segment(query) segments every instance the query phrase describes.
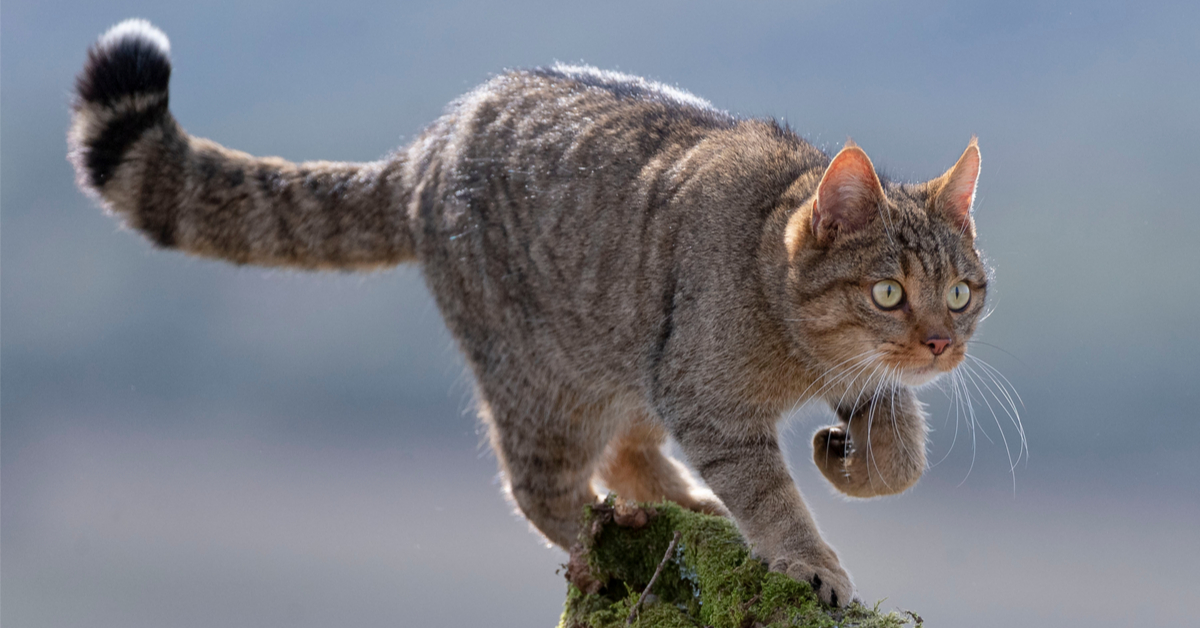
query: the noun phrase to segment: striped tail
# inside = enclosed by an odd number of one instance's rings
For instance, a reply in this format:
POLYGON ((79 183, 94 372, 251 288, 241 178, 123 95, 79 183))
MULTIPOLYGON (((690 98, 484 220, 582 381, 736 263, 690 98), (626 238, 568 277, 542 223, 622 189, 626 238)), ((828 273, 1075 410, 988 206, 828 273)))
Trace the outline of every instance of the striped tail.
POLYGON ((168 110, 168 86, 171 69, 168 40, 164 34, 144 20, 126 20, 106 32, 89 51, 86 65, 77 79, 77 95, 69 137, 69 159, 76 169, 78 185, 126 223, 160 246, 237 263, 315 269, 361 269, 388 266, 415 259, 413 235, 406 208, 412 194, 402 152, 382 161, 363 163, 306 162, 297 164, 276 157, 258 158, 185 133, 168 110))

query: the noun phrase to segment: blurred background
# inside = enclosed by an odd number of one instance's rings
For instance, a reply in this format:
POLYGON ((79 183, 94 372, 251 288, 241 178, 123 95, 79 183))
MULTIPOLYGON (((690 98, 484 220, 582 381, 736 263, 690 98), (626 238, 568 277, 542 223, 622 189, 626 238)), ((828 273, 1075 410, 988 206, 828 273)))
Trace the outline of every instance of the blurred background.
POLYGON ((921 393, 932 413, 932 467, 917 488, 898 498, 853 503, 835 496, 809 461, 808 436, 831 415, 823 408, 805 408, 789 421, 787 444, 796 480, 866 600, 919 612, 930 626, 1107 626, 1188 624, 1200 584, 1200 324, 1200 215, 1195 188, 1200 162, 1200 4, 1193 2, 652 2, 313 2, 261 0, 192 3, 5 0, 0 10, 1 391, 0 620, 6 627, 363 626, 553 626, 564 599, 563 552, 546 549, 499 494, 494 458, 480 442, 462 362, 415 267, 368 275, 308 274, 240 268, 159 251, 119 227, 76 189, 64 152, 72 82, 94 37, 126 17, 147 17, 171 36, 173 57, 172 110, 186 130, 242 150, 294 159, 371 160, 408 141, 455 97, 506 68, 581 61, 681 86, 734 113, 780 118, 828 152, 851 135, 892 178, 922 181, 946 171, 976 133, 984 156, 976 212, 982 247, 995 271, 991 315, 971 351, 1007 375, 1020 395, 1030 455, 1011 470, 1017 432, 1002 409, 995 419, 976 393, 976 438, 938 387, 921 393))

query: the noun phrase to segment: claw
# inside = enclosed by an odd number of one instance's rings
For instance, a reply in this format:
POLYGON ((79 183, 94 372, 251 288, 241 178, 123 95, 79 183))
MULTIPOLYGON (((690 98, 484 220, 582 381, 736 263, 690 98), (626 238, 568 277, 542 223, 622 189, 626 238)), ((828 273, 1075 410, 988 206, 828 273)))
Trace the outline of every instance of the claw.
POLYGON ((845 458, 850 452, 851 443, 846 431, 841 426, 829 426, 819 431, 814 441, 815 451, 820 455, 825 455, 840 459, 845 458))

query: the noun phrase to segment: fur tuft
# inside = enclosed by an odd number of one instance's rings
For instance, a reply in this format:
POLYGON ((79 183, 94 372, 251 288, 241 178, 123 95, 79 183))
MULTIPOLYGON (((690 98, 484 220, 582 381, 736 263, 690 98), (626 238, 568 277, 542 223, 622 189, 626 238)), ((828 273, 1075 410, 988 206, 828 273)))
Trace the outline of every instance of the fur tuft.
POLYGON ((110 46, 122 40, 131 39, 137 39, 147 41, 165 54, 169 54, 170 50, 169 40, 165 33, 146 20, 138 18, 129 18, 112 27, 97 40, 100 46, 110 46))
POLYGON ((165 34, 143 19, 128 19, 111 28, 89 49, 86 64, 76 80, 75 122, 71 137, 71 158, 80 176, 80 184, 97 192, 107 184, 133 144, 148 130, 162 123, 168 115, 168 87, 171 70, 168 39, 165 34))
POLYGON ((77 80, 77 94, 84 103, 112 104, 123 98, 143 94, 161 94, 167 91, 171 69, 169 40, 165 34, 145 20, 129 18, 106 31, 89 51, 86 65, 77 80))

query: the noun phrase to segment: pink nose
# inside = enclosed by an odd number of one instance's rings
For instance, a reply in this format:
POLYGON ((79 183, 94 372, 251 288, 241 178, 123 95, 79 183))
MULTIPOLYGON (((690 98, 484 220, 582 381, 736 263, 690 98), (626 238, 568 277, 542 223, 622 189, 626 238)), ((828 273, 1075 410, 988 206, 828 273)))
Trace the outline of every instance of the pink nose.
POLYGON ((949 338, 930 337, 926 339, 925 343, 930 349, 935 356, 941 355, 952 342, 949 338))

